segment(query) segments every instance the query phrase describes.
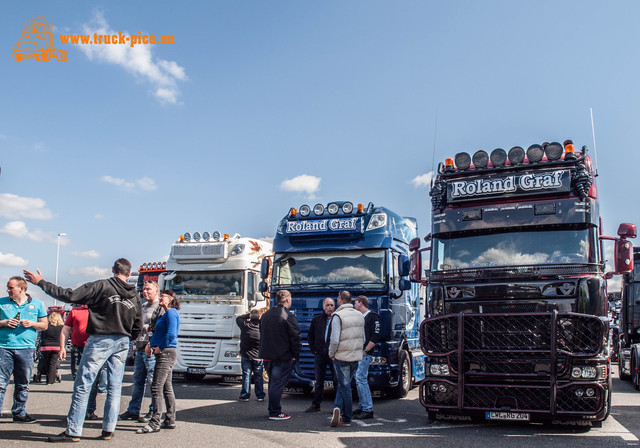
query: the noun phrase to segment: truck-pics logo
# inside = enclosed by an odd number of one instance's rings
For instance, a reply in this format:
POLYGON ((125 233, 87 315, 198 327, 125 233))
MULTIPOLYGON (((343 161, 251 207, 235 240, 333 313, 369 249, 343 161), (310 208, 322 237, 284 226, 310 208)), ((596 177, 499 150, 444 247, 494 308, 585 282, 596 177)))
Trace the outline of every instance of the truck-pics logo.
POLYGON ((44 16, 34 16, 34 20, 26 21, 22 29, 22 34, 18 41, 14 46, 13 57, 17 62, 27 58, 36 59, 41 62, 46 62, 53 58, 59 61, 67 61, 68 51, 53 48, 54 44, 53 24, 44 21, 44 16))
POLYGON ((536 174, 526 174, 518 176, 511 176, 489 179, 478 179, 467 181, 454 181, 449 184, 449 192, 451 200, 476 196, 486 196, 496 194, 512 193, 518 191, 525 193, 541 190, 560 189, 564 185, 563 180, 566 179, 568 185, 569 177, 569 171, 565 170, 556 170, 558 171, 536 174))

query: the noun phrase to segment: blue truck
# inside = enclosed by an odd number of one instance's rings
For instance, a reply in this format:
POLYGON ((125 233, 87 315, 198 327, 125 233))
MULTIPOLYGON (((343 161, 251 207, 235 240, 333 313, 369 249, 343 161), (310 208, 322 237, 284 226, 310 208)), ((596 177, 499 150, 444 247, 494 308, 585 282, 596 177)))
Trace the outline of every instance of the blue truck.
MULTIPOLYGON (((322 312, 322 302, 327 297, 336 298, 340 291, 347 290, 354 296, 365 295, 369 298, 370 309, 381 315, 381 337, 372 354, 373 358, 369 371, 369 380, 372 390, 378 390, 391 397, 404 397, 415 382, 424 379, 424 355, 420 349, 419 328, 424 304, 420 296, 420 286, 409 281, 409 242, 417 236, 417 221, 413 218, 402 217, 383 207, 359 204, 355 208, 352 202, 333 202, 326 205, 317 204, 312 208, 308 205, 290 209, 279 225, 273 242, 274 258, 263 260, 261 291, 270 293, 272 304, 278 290, 287 289, 292 295, 292 309, 300 325, 303 348, 289 383, 289 388, 295 388, 309 394, 314 386, 314 359, 307 341, 308 328, 313 317, 322 312)), ((328 382, 332 381, 331 373, 327 371, 328 382)))

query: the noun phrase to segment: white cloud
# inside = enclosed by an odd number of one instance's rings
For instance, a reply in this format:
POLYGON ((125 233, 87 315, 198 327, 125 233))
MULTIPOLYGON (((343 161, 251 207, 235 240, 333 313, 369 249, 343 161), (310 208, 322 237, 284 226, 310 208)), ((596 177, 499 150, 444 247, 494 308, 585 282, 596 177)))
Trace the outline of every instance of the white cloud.
POLYGON ((89 258, 99 258, 100 254, 97 251, 93 250, 87 250, 89 251, 77 252, 71 252, 71 255, 78 257, 89 258))
POLYGON ((38 198, 21 197, 13 194, 3 193, 5 194, 0 194, 0 217, 3 218, 13 219, 26 218, 46 220, 53 218, 53 213, 45 207, 45 201, 38 198))
MULTIPOLYGON (((78 45, 89 59, 118 65, 136 77, 149 83, 154 90, 154 94, 161 103, 177 104, 180 92, 177 86, 177 81, 184 81, 188 79, 184 68, 179 66, 176 62, 160 59, 152 55, 154 46, 142 44, 133 46, 126 44, 96 44, 78 45)), ((118 31, 112 30, 101 12, 96 12, 90 22, 83 25, 83 33, 92 35, 95 33, 103 35, 117 35, 118 31)), ((129 36, 130 32, 122 31, 123 35, 129 36)))
POLYGON ((22 267, 28 265, 28 260, 10 253, 4 254, 0 252, 0 266, 17 267, 22 267))
POLYGON ((46 148, 42 142, 38 142, 33 145, 33 149, 38 152, 46 152, 46 148))
MULTIPOLYGON (((158 187, 154 180, 150 178, 146 177, 134 181, 130 181, 120 178, 118 178, 107 175, 101 177, 102 181, 116 186, 124 190, 129 191, 133 190, 137 186, 141 189, 147 191, 155 191, 158 187)), ((98 216, 103 217, 103 215, 96 215, 96 220, 98 216)))
MULTIPOLYGON (((34 241, 42 242, 43 241, 57 243, 57 236, 54 232, 39 230, 30 231, 23 221, 12 221, 5 224, 0 230, 0 232, 17 238, 28 238, 34 241)), ((63 238, 60 243, 63 247, 69 244, 68 240, 63 238)))
POLYGON ((282 190, 307 194, 309 199, 315 199, 315 194, 319 188, 321 178, 304 174, 294 178, 285 180, 281 183, 280 187, 282 190))
POLYGON ((104 217, 104 215, 102 214, 95 214, 94 217, 94 219, 98 219, 97 220, 105 218, 104 217))
POLYGON ((111 277, 112 271, 108 268, 101 268, 97 266, 90 266, 92 267, 76 268, 71 268, 68 273, 72 275, 77 275, 89 278, 94 279, 106 278, 111 277))
POLYGON ((411 182, 416 188, 423 187, 430 187, 434 172, 430 172, 417 176, 411 180, 411 182))

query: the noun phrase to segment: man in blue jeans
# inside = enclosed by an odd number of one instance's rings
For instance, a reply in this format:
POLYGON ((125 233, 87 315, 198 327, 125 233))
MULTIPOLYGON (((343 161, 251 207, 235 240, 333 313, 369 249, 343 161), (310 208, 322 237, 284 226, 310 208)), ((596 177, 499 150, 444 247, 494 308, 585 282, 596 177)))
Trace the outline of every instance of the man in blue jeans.
POLYGON ((371 353, 380 337, 381 323, 380 316, 376 313, 369 310, 369 302, 367 296, 361 295, 356 298, 354 302, 354 308, 363 314, 365 325, 365 339, 362 359, 358 364, 358 368, 355 375, 356 385, 358 393, 359 401, 357 409, 354 413, 354 419, 369 419, 373 418, 373 404, 368 381, 368 372, 372 357, 371 353))
POLYGON ((116 260, 112 269, 114 276, 108 279, 87 283, 74 290, 62 288, 44 280, 39 270, 35 273, 24 270, 25 276, 29 282, 36 284, 47 294, 64 302, 76 304, 86 304, 90 311, 87 332, 90 335, 85 346, 74 384, 71 406, 67 416, 67 426, 65 431, 56 436, 49 436, 48 442, 78 442, 81 436, 90 392, 93 384, 103 366, 107 364, 107 394, 104 410, 101 439, 110 440, 113 436, 117 422, 120 405, 122 381, 130 339, 138 336, 142 328, 141 302, 134 286, 126 282, 131 270, 131 263, 123 258, 116 260))
POLYGON ((0 416, 7 386, 12 374, 14 378, 14 393, 12 410, 13 422, 32 423, 38 421, 26 413, 26 404, 29 393, 29 380, 34 362, 34 355, 37 331, 45 330, 48 326, 46 310, 43 303, 39 300, 31 298, 27 293, 27 283, 23 277, 14 276, 7 282, 7 291, 9 296, 0 299, 0 416))
POLYGON ((355 310, 351 302, 351 294, 347 291, 341 291, 338 298, 338 309, 334 312, 331 325, 331 334, 328 354, 333 361, 337 379, 337 389, 332 418, 330 423, 330 427, 343 426, 350 426, 353 415, 352 405, 353 401, 351 383, 358 367, 358 363, 362 358, 362 349, 364 341, 364 318, 361 313, 355 310))
POLYGON ((288 420, 291 416, 281 411, 281 399, 283 391, 287 384, 301 350, 301 344, 300 331, 296 317, 290 310, 292 302, 291 294, 286 290, 279 290, 276 296, 276 305, 262 315, 260 327, 260 346, 259 353, 265 364, 269 378, 268 396, 269 400, 268 409, 270 420, 288 420))
POLYGON ((264 401, 265 395, 263 388, 263 360, 259 358, 260 332, 260 313, 256 308, 249 313, 244 314, 236 318, 236 323, 240 329, 240 347, 242 374, 242 386, 239 400, 246 402, 250 400, 251 378, 253 372, 255 387, 254 392, 258 402, 264 401))
POLYGON ((143 329, 136 340, 136 351, 134 361, 133 386, 132 396, 128 406, 127 411, 120 415, 120 419, 125 420, 137 420, 142 423, 147 423, 151 419, 154 409, 154 404, 152 397, 148 413, 142 417, 140 413, 145 392, 147 386, 151 388, 156 360, 155 355, 146 355, 145 348, 152 336, 155 324, 160 316, 164 313, 164 309, 159 306, 159 285, 154 281, 146 281, 143 286, 142 293, 142 297, 145 301, 142 306, 143 329))

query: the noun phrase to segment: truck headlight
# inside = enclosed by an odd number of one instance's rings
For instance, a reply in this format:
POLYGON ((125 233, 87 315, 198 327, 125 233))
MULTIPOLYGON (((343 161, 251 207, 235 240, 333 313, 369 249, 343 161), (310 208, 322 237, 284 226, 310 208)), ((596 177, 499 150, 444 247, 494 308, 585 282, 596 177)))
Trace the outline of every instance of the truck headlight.
POLYGON ((385 226, 387 221, 387 217, 386 213, 375 213, 371 218, 367 226, 367 231, 377 229, 385 226))
POLYGON ((579 367, 577 366, 572 368, 571 377, 575 379, 581 378, 586 379, 593 379, 597 378, 598 374, 598 368, 594 366, 589 366, 579 367))
POLYGON ((430 367, 430 371, 431 375, 438 376, 448 376, 449 374, 449 368, 447 364, 431 364, 430 367))
POLYGON ((235 245, 231 252, 231 255, 237 255, 243 252, 245 248, 245 245, 243 244, 238 244, 236 245, 235 245))
POLYGON ((387 363, 387 359, 383 357, 372 357, 370 364, 373 365, 382 365, 387 363))

